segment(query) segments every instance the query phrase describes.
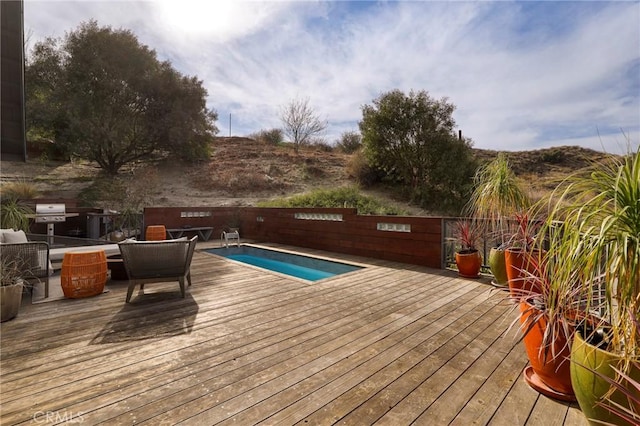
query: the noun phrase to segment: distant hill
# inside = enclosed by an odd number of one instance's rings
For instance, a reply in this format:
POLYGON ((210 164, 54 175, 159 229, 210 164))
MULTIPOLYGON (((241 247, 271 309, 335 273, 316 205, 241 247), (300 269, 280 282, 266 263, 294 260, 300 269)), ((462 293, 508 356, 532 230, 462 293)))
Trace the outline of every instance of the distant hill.
MULTIPOLYGON (((514 173, 519 177, 524 188, 527 188, 533 198, 538 198, 548 191, 553 189, 563 179, 573 173, 605 158, 609 155, 599 151, 575 146, 561 146, 536 150, 511 152, 504 152, 514 173)), ((498 151, 474 149, 477 156, 482 162, 489 161, 498 156, 498 151)))
MULTIPOLYGON (((609 155, 592 149, 575 146, 561 146, 536 150, 512 152, 505 152, 506 155, 512 168, 517 175, 540 174, 548 174, 552 172, 569 173, 578 170, 604 158, 609 155)), ((498 151, 477 149, 474 149, 478 158, 483 161, 493 159, 498 155, 498 151)))

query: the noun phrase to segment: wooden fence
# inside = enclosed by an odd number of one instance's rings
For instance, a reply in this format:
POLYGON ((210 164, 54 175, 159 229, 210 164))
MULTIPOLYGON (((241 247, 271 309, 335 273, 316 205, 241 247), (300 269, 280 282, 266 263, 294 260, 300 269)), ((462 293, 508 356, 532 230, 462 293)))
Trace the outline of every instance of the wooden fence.
POLYGON ((443 267, 443 218, 435 217, 358 215, 355 209, 345 208, 291 208, 219 207, 153 207, 144 209, 144 226, 161 224, 168 228, 183 228, 188 232, 188 228, 213 227, 213 238, 219 238, 222 231, 232 227, 239 228, 241 237, 259 242, 278 243, 387 260, 439 268, 443 267))

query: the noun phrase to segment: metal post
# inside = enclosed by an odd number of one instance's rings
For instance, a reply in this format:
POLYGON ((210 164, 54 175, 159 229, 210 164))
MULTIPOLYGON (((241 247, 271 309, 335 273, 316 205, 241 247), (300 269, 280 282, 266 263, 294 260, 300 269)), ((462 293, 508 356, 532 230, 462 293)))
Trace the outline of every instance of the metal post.
POLYGON ((47 223, 47 241, 50 246, 52 246, 54 243, 54 223, 47 223))

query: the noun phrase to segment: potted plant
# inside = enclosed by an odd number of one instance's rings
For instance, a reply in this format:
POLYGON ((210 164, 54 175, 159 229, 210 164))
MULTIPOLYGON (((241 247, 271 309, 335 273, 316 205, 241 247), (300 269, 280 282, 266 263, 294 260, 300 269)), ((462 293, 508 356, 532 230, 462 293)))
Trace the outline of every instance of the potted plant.
MULTIPOLYGON (((631 425, 640 424, 640 412, 630 408, 640 406, 640 380, 631 376, 626 374, 614 367, 613 372, 619 377, 617 382, 611 374, 607 375, 606 372, 601 372, 596 368, 587 368, 593 373, 618 392, 618 400, 613 399, 609 391, 603 400, 597 401, 596 405, 602 408, 624 422, 631 425), (620 404, 619 400, 621 399, 627 403, 620 404)), ((635 322, 636 335, 640 335, 640 324, 635 316, 631 319, 635 322)), ((636 371, 640 371, 640 360, 632 363, 632 368, 636 371)))
POLYGON ((478 278, 480 275, 480 271, 482 264, 482 258, 479 251, 476 246, 478 235, 478 229, 472 221, 468 220, 459 220, 457 223, 456 235, 460 243, 461 247, 455 254, 455 258, 460 277, 473 278, 478 278))
POLYGON ((539 274, 543 261, 542 257, 544 250, 538 246, 537 235, 540 226, 536 220, 530 219, 530 214, 535 211, 532 207, 529 212, 515 214, 515 218, 517 225, 516 230, 505 246, 505 268, 507 275, 509 289, 512 296, 516 298, 522 295, 529 295, 530 292, 537 293, 541 292, 540 284, 544 281, 536 278, 539 274))
POLYGON ((531 258, 531 266, 523 271, 523 278, 532 285, 510 293, 510 299, 516 301, 520 315, 516 321, 520 324, 523 336, 523 341, 530 364, 524 371, 524 379, 532 388, 552 398, 564 401, 576 401, 570 374, 570 348, 575 329, 575 306, 580 297, 580 286, 575 282, 559 282, 554 279, 554 275, 561 262, 552 252, 545 252, 544 256, 531 258))
POLYGON ((34 211, 15 197, 10 195, 3 194, 2 200, 0 202, 0 228, 5 229, 23 230, 23 231, 27 232, 29 228, 29 215, 33 215, 34 211))
POLYGON ((22 270, 17 259, 11 259, 5 256, 0 256, 0 319, 2 323, 16 317, 20 308, 21 304, 24 281, 22 277, 22 270))
POLYGON ((587 173, 579 173, 571 176, 563 186, 558 188, 549 209, 545 229, 550 229, 562 222, 561 230, 549 242, 549 249, 557 260, 553 280, 555 287, 578 283, 580 287, 580 301, 573 307, 581 320, 576 329, 571 350, 571 378, 579 405, 587 418, 619 424, 620 420, 598 404, 607 397, 636 414, 640 412, 640 405, 619 394, 618 390, 590 370, 594 369, 620 383, 623 377, 629 377, 637 382, 640 378, 637 362, 640 358, 639 338, 633 318, 640 312, 640 149, 623 157, 610 156, 607 160, 596 165, 587 173))
POLYGON ((479 168, 474 177, 474 189, 466 209, 471 217, 475 217, 483 226, 482 230, 484 234, 493 238, 496 243, 490 250, 488 264, 495 279, 494 284, 506 287, 508 279, 505 266, 505 248, 512 233, 511 218, 519 211, 523 211, 530 206, 529 199, 519 185, 516 177, 512 170, 504 153, 499 153, 495 159, 479 168))

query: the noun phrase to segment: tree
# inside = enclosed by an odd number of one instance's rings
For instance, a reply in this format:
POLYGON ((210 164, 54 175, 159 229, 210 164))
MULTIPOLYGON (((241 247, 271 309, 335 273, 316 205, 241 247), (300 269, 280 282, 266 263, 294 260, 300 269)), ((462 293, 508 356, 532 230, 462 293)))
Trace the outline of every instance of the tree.
POLYGON ((470 192, 475 163, 471 149, 472 142, 465 138, 458 138, 454 132, 455 121, 452 116, 455 106, 445 98, 438 100, 431 98, 426 91, 412 92, 407 96, 398 89, 384 94, 373 101, 373 105, 362 106, 363 118, 359 124, 366 156, 370 164, 383 172, 390 179, 408 187, 412 198, 424 206, 439 206, 448 211, 459 210, 470 192))
POLYGON ((52 133, 56 142, 70 153, 97 162, 108 174, 116 174, 123 165, 159 152, 168 152, 186 160, 194 161, 207 156, 209 143, 218 131, 215 125, 217 113, 206 108, 206 90, 196 78, 184 76, 174 69, 169 62, 159 62, 154 51, 140 43, 131 31, 101 27, 93 20, 82 24, 63 39, 48 39, 36 44, 25 71, 27 102, 27 125, 41 134, 52 133))
POLYGON ((327 122, 320 119, 315 112, 309 105, 309 98, 304 99, 293 99, 286 105, 282 107, 280 116, 285 134, 292 140, 296 154, 300 146, 305 145, 311 142, 313 136, 317 135, 325 130, 327 126, 327 122))

